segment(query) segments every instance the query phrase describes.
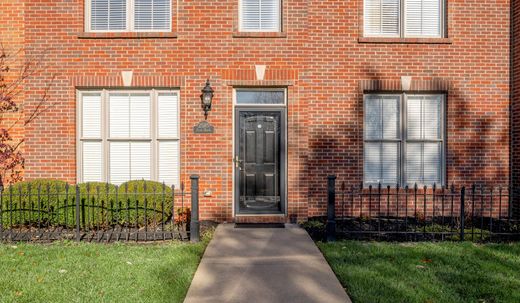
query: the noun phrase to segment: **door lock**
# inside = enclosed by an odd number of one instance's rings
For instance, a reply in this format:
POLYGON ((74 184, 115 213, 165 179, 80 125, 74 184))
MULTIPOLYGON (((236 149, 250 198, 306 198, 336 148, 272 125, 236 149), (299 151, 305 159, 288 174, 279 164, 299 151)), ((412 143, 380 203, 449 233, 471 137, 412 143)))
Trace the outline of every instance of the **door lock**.
POLYGON ((240 170, 242 169, 241 166, 242 161, 240 160, 239 159, 238 154, 233 160, 234 164, 235 162, 235 167, 239 169, 240 170))

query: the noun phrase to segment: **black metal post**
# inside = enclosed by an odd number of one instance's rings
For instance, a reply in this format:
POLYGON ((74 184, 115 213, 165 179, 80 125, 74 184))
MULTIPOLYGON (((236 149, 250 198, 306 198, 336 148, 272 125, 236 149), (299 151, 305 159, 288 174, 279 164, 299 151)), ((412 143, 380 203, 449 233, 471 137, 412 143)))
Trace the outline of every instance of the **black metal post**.
POLYGON ((336 233, 335 210, 335 189, 336 175, 330 175, 326 178, 328 179, 327 186, 327 213, 326 236, 326 240, 329 242, 334 242, 336 239, 336 233))
POLYGON ((465 187, 463 186, 461 190, 461 194, 460 215, 460 241, 464 241, 465 231, 465 187))
POLYGON ((81 239, 80 228, 80 189, 78 185, 76 185, 76 217, 76 241, 78 241, 78 243, 81 239))
POLYGON ((190 176, 191 184, 191 212, 190 235, 190 241, 195 243, 200 241, 200 233, 199 210, 199 176, 197 175, 190 176))
POLYGON ((2 214, 3 208, 3 194, 4 188, 1 176, 0 178, 0 240, 3 240, 3 212, 2 214))

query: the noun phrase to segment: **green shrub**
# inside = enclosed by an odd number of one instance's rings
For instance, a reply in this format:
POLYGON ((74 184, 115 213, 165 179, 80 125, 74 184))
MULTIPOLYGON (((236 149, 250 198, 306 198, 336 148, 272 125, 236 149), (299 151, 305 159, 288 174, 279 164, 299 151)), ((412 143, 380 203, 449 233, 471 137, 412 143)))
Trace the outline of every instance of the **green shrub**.
POLYGON ((311 219, 311 220, 302 223, 301 225, 309 234, 314 240, 320 241, 324 240, 326 228, 326 225, 322 221, 316 220, 311 219))
MULTIPOLYGON (((142 226, 167 222, 172 218, 173 200, 171 187, 165 186, 159 182, 141 180, 127 182, 118 187, 112 184, 98 182, 82 183, 78 185, 80 196, 79 204, 80 216, 80 224, 82 228, 106 227, 118 224, 126 226, 142 226)), ((51 180, 32 180, 18 183, 5 190, 2 196, 2 213, 0 217, 4 227, 27 225, 60 226, 71 228, 75 227, 76 217, 76 186, 69 186, 65 181, 51 180)))
POLYGON ((5 189, 2 195, 2 203, 1 207, 2 213, 1 219, 4 226, 30 225, 41 224, 46 225, 57 219, 58 210, 65 205, 67 201, 66 192, 67 183, 59 180, 35 179, 37 180, 19 182, 5 189))
MULTIPOLYGON (((172 213, 172 203, 173 199, 172 195, 171 188, 164 186, 164 196, 163 193, 163 184, 158 182, 152 181, 138 180, 140 181, 128 181, 117 187, 111 184, 92 182, 91 183, 79 184, 80 192, 80 216, 81 226, 86 228, 113 226, 113 225, 134 226, 142 227, 146 225, 157 224, 168 221, 171 217, 172 213), (162 211, 164 206, 164 214, 162 211)), ((75 215, 75 210, 71 212, 75 215)))
MULTIPOLYGON (((95 227, 104 227, 115 223, 113 214, 116 208, 116 186, 110 183, 96 182, 89 182, 85 183, 79 183, 78 185, 80 196, 79 210, 80 208, 80 226, 92 228, 95 227)), ((75 217, 75 208, 73 208, 71 214, 75 217)), ((75 207, 75 198, 72 200, 75 207)))
POLYGON ((172 217, 173 203, 172 187, 165 186, 161 183, 153 181, 136 180, 123 183, 118 189, 118 198, 121 203, 121 208, 130 210, 122 213, 119 222, 125 222, 142 226, 146 224, 166 222, 172 217), (146 216, 147 220, 145 220, 145 204, 146 206, 146 216), (162 211, 164 208, 164 216, 162 211))

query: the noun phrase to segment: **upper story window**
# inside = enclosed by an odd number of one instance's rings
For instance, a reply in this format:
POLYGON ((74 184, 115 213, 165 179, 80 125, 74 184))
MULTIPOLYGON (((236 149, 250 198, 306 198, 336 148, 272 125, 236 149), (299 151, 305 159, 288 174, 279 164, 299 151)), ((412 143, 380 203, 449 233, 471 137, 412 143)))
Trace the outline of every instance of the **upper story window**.
POLYGON ((444 181, 445 163, 444 148, 444 132, 445 126, 444 113, 445 95, 415 95, 380 94, 376 95, 366 95, 364 101, 364 184, 405 185, 442 185, 444 181))
POLYGON ((160 32, 171 31, 171 0, 87 0, 87 18, 86 27, 87 31, 98 32, 129 32, 133 31, 150 32, 160 32))
POLYGON ((431 38, 440 38, 444 36, 444 0, 364 0, 364 37, 378 37, 431 38))
POLYGON ((281 0, 239 0, 239 9, 240 31, 247 32, 281 32, 281 0))

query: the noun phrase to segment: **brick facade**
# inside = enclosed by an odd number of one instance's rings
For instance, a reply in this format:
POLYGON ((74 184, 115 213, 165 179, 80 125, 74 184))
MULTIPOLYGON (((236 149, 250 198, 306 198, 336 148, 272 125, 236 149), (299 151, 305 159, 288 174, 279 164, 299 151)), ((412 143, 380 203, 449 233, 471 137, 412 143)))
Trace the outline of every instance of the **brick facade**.
MULTIPOLYGON (((30 109, 35 104, 54 74, 56 78, 49 95, 54 107, 25 129, 26 179, 55 178, 76 182, 76 89, 92 87, 122 87, 121 71, 132 70, 134 77, 132 85, 136 87, 177 87, 181 93, 181 179, 189 182, 189 174, 200 174, 202 190, 212 190, 212 197, 201 197, 201 218, 221 221, 232 220, 232 145, 233 88, 240 86, 280 86, 288 88, 288 215, 302 219, 325 214, 326 175, 335 174, 349 185, 359 185, 363 175, 363 92, 372 90, 399 91, 401 76, 412 76, 412 90, 446 92, 447 96, 447 141, 446 178, 448 183, 467 184, 474 182, 504 184, 510 181, 510 122, 509 109, 510 77, 509 0, 481 0, 447 1, 447 39, 362 39, 362 16, 363 0, 283 0, 283 33, 258 35, 237 33, 237 0, 206 1, 174 0, 173 32, 169 34, 104 34, 84 33, 84 0, 19 0, 24 4, 24 46, 29 56, 46 50, 45 62, 48 68, 26 83, 25 105, 30 109), (208 119, 215 127, 215 134, 193 134, 192 127, 203 118, 199 96, 206 78, 211 78, 216 97, 208 119), (265 80, 256 80, 255 68, 258 64, 267 66, 265 80)), ((10 41, 17 37, 4 35, 2 26, 1 38, 10 41)), ((0 24, 5 24, 5 14, 0 14, 0 24)))
MULTIPOLYGON (((19 76, 25 62, 24 39, 24 0, 0 0, 0 29, 0 47, 7 57, 6 62, 10 70, 5 75, 5 83, 9 85, 20 80, 19 76)), ((20 112, 12 112, 3 114, 1 123, 12 127, 9 133, 12 138, 12 144, 19 144, 24 138, 24 128, 20 120, 23 114, 20 112)), ((23 101, 24 95, 23 85, 21 82, 16 91, 20 101, 23 101)), ((18 149, 23 152, 23 143, 18 149)), ((8 180, 8 175, 4 177, 8 180)))
MULTIPOLYGON (((512 65, 511 90, 512 102, 511 106, 512 110, 512 146, 511 144, 512 152, 512 175, 513 185, 517 188, 520 184, 520 2, 516 1, 512 1, 511 6, 511 18, 512 22, 511 33, 512 52, 511 61, 512 65)), ((517 203, 515 206, 515 212, 516 216, 520 216, 520 208, 517 203)))

